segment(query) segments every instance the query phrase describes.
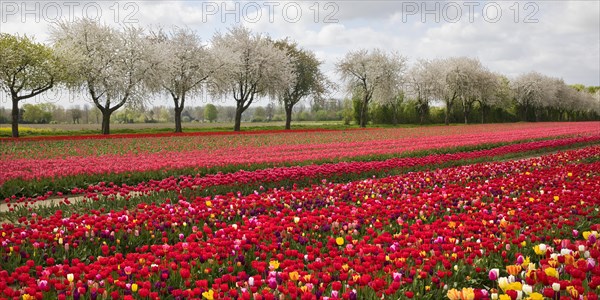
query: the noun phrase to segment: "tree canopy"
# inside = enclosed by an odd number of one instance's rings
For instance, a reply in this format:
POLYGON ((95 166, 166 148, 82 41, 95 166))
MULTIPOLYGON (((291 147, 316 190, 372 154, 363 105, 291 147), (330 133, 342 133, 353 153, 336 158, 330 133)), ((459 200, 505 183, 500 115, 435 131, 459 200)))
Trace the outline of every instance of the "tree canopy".
POLYGON ((0 33, 0 88, 11 96, 12 104, 12 137, 18 137, 19 106, 18 105, 20 101, 34 97, 52 88, 55 84, 61 80, 62 70, 60 62, 55 55, 51 48, 35 41, 27 36, 19 36, 2 33, 0 33))

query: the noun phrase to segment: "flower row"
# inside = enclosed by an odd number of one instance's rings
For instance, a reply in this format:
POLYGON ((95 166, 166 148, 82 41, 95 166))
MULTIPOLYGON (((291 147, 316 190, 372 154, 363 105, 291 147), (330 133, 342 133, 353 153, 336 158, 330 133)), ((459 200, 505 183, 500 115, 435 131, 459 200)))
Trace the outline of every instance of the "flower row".
MULTIPOLYGON (((241 170, 233 173, 221 173, 198 176, 187 175, 176 178, 172 177, 140 183, 135 186, 100 183, 96 185, 91 185, 86 188, 75 188, 71 189, 71 195, 83 195, 85 199, 97 200, 103 197, 113 199, 119 196, 135 194, 146 194, 161 191, 180 191, 184 189, 205 189, 212 186, 237 185, 265 182, 278 182, 282 180, 297 180, 309 178, 325 178, 336 175, 349 174, 358 174, 372 171, 381 172, 394 169, 433 165, 439 165, 447 162, 500 156, 514 153, 532 151, 547 148, 552 148, 582 143, 600 141, 600 135, 539 141, 503 146, 485 150, 444 154, 430 155, 422 157, 416 157, 394 158, 382 161, 361 161, 289 167, 279 167, 250 171, 241 170)), ((15 206, 10 203, 29 205, 40 201, 44 201, 55 195, 51 191, 45 194, 34 198, 28 197, 5 199, 11 211, 15 206)), ((70 203, 67 199, 64 203, 70 203)))
POLYGON ((82 140, 41 144, 37 142, 16 142, 12 146, 7 142, 0 143, 7 150, 2 152, 3 158, 0 162, 0 184, 11 179, 27 180, 93 174, 107 174, 150 171, 168 169, 201 168, 236 165, 267 163, 271 164, 343 158, 369 155, 390 154, 421 150, 479 145, 485 143, 503 143, 535 138, 581 134, 597 134, 597 123, 575 123, 552 127, 548 124, 532 125, 528 124, 514 125, 487 125, 463 127, 433 127, 422 132, 414 129, 395 129, 362 131, 310 132, 287 134, 272 134, 218 137, 198 137, 192 140, 181 137, 138 139, 82 140))

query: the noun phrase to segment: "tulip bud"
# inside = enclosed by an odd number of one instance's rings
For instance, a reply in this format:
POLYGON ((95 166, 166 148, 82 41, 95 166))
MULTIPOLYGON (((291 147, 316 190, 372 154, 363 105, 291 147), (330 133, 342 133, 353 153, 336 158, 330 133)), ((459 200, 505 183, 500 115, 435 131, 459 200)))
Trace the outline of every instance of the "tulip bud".
POLYGON ((596 241, 596 235, 594 234, 590 234, 592 235, 589 235, 588 241, 591 243, 595 243, 596 241))
POLYGON ((488 275, 490 280, 493 281, 497 280, 499 276, 499 269, 497 268, 495 268, 490 270, 488 275))
POLYGON ((521 265, 522 263, 523 265, 524 259, 525 258, 521 255, 520 254, 517 258, 517 262, 516 260, 517 264, 521 265))
POLYGON ((560 283, 555 282, 555 283, 552 284, 552 287, 553 291, 558 292, 559 292, 561 287, 560 288, 560 283))
POLYGON ((588 271, 590 271, 595 267, 596 263, 595 259, 593 258, 588 258, 587 257, 586 264, 588 271))
POLYGON ((580 245, 579 244, 578 249, 580 252, 584 252, 586 248, 585 245, 580 245))
POLYGON ((533 287, 531 285, 525 284, 522 287, 522 291, 527 295, 528 295, 532 293, 533 293, 533 287))
POLYGON ((523 292, 521 291, 517 291, 517 295, 516 299, 519 300, 521 300, 523 297, 523 292))
POLYGON ((560 254, 564 256, 564 255, 568 255, 571 254, 572 251, 569 249, 567 249, 563 248, 562 250, 561 248, 561 252, 560 254))
POLYGON ((48 283, 48 281, 44 280, 40 280, 38 283, 38 287, 43 290, 44 289, 47 287, 48 283))

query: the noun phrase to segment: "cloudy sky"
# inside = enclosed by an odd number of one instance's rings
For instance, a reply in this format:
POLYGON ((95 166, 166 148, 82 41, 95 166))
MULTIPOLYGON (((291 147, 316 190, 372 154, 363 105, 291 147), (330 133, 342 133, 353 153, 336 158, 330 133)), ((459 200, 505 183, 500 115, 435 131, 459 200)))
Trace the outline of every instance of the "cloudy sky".
MULTIPOLYGON (((228 27, 241 24, 276 38, 290 37, 305 48, 313 50, 324 63, 323 70, 336 82, 334 65, 346 52, 363 48, 379 48, 398 51, 411 61, 456 56, 477 57, 491 70, 513 77, 525 72, 537 71, 547 75, 563 78, 568 84, 600 85, 600 1, 327 1, 155 1, 20 1, 0 0, 0 32, 6 33, 34 35, 37 41, 47 42, 50 26, 59 19, 94 18, 115 26, 136 25, 144 27, 153 26, 186 26, 196 30, 207 43, 216 30, 225 31, 228 27)), ((4 97, 0 105, 8 106, 8 102, 4 97)), ((76 96, 67 101, 78 103, 76 96)), ((165 98, 164 103, 155 103, 166 105, 170 104, 165 98)))

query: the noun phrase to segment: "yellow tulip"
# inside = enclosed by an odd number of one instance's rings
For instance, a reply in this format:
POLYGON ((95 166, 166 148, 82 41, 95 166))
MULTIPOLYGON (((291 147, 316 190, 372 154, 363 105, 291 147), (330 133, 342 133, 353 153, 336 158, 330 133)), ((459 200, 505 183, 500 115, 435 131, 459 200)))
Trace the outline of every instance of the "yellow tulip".
POLYGON ((344 243, 344 238, 342 237, 337 237, 336 239, 336 243, 338 246, 342 246, 344 243))
POLYGON ((461 300, 462 294, 461 292, 453 288, 454 289, 450 289, 447 293, 447 297, 451 300, 461 300))
POLYGON ((465 300, 474 300, 475 298, 474 289, 472 288, 463 288, 462 291, 462 299, 465 300))
POLYGON ((447 292, 447 297, 451 300, 474 300, 475 296, 473 288, 464 288, 460 291, 456 290, 457 289, 452 289, 447 292))
POLYGON ((206 292, 204 292, 203 291, 202 296, 208 300, 214 300, 214 291, 211 289, 206 292))
POLYGON ((277 260, 273 260, 269 262, 270 268, 274 269, 272 270, 277 270, 279 268, 280 264, 277 260))
POLYGON ((511 290, 520 291, 522 290, 522 283, 520 282, 514 282, 509 284, 508 284, 505 289, 505 291, 511 290))
POLYGON ((542 294, 536 292, 531 294, 530 294, 528 298, 526 299, 529 300, 543 300, 544 298, 542 294))
POLYGON ((552 277, 558 278, 559 276, 557 270, 555 268, 549 267, 550 268, 546 268, 544 271, 547 276, 552 277))

